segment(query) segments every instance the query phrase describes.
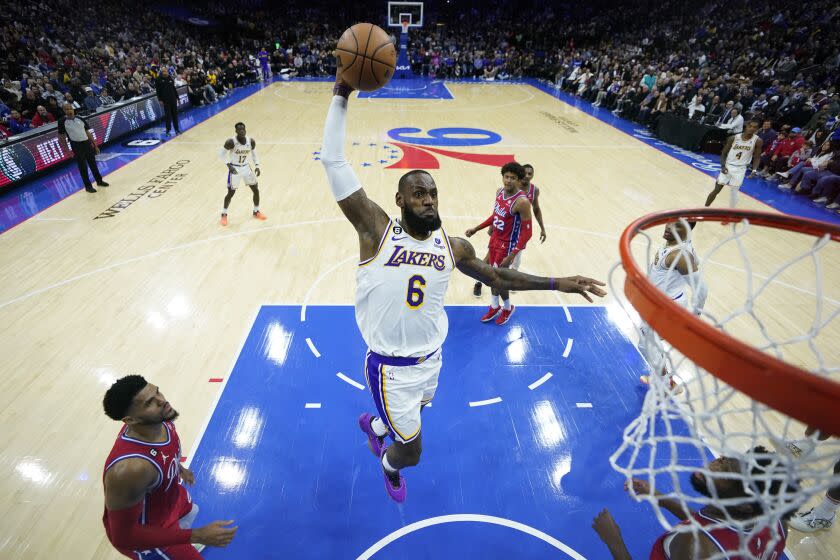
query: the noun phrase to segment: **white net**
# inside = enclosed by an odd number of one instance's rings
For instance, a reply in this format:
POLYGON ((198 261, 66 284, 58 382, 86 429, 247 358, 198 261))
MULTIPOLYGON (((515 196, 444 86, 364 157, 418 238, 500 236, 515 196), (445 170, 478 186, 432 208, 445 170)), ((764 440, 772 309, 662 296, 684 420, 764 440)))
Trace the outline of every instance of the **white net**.
MULTIPOLYGON (((640 415, 625 430, 621 446, 610 459, 614 469, 626 476, 631 495, 651 503, 661 524, 670 531, 691 535, 678 537, 694 549, 694 558, 729 558, 713 542, 722 531, 735 539, 744 558, 771 558, 781 538, 778 521, 820 499, 827 490, 840 484, 834 466, 840 459, 840 440, 817 432, 805 437, 806 426, 733 388, 679 353, 680 342, 668 330, 668 318, 659 316, 655 322, 659 332, 644 323, 623 295, 624 269, 619 263, 610 273, 610 288, 634 323, 640 351, 648 363, 649 386, 640 415), (683 523, 670 512, 697 511, 683 523)), ((726 225, 714 222, 699 222, 693 232, 684 219, 679 227, 670 226, 674 240, 661 240, 666 225, 640 231, 630 245, 638 269, 646 271, 651 282, 716 329, 790 364, 837 382, 840 376, 840 247, 827 234, 822 238, 749 224, 746 220, 726 225), (702 307, 704 289, 710 294, 702 307)), ((771 371, 763 382, 770 386, 774 383, 771 371)), ((837 416, 839 404, 825 415, 837 416)), ((717 367, 718 371, 732 366, 723 361, 717 367)))

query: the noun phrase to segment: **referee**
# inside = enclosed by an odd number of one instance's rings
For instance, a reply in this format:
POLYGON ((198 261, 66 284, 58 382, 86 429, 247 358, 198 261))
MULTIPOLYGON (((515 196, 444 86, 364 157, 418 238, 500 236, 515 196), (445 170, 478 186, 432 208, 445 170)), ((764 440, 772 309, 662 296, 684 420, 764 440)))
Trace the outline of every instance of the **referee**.
POLYGON ((166 128, 166 133, 168 136, 173 125, 176 134, 180 134, 180 128, 178 120, 178 95, 173 79, 169 74, 168 68, 163 67, 160 74, 157 78, 155 83, 156 93, 164 109, 166 128))
POLYGON ((75 115, 75 110, 69 102, 63 105, 64 115, 58 121, 58 134, 63 141, 69 140, 81 177, 85 185, 85 190, 90 193, 97 192, 91 183, 87 168, 90 167, 98 186, 103 187, 110 186, 103 179, 97 167, 95 155, 99 153, 99 149, 95 142, 91 129, 84 119, 75 115))

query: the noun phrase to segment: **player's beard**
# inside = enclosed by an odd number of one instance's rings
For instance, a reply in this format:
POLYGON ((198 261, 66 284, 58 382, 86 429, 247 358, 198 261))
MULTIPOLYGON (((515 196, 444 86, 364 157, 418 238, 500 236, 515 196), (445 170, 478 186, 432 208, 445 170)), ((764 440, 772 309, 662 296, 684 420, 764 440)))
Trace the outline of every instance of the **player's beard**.
POLYGON ((415 214, 409 207, 402 207, 402 219, 404 223, 411 231, 419 233, 429 233, 441 228, 442 222, 436 210, 434 217, 425 217, 415 214))

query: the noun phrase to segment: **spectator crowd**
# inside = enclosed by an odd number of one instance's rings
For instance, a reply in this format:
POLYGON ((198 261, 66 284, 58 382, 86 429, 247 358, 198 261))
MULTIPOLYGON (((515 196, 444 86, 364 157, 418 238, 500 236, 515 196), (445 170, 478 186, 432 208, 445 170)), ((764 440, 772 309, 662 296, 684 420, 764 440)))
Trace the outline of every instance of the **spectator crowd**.
MULTIPOLYGON (((764 152, 759 173, 789 189, 838 204, 810 181, 818 170, 822 178, 832 172, 823 153, 837 154, 830 138, 839 125, 840 37, 831 31, 840 23, 840 6, 829 0, 815 0, 804 9, 781 0, 753 3, 718 0, 691 4, 676 0, 619 3, 612 0, 503 2, 428 5, 423 28, 409 31, 409 58, 415 74, 437 78, 496 80, 536 77, 622 117, 655 129, 659 116, 672 111, 719 126, 731 134, 742 132, 745 120, 761 120, 764 152)), ((384 14, 381 3, 363 2, 350 5, 328 0, 315 7, 293 2, 280 5, 260 0, 181 4, 217 24, 202 27, 154 10, 136 10, 133 5, 115 0, 94 0, 77 6, 66 0, 45 0, 27 3, 12 0, 0 18, 4 57, 0 55, 0 136, 5 137, 53 122, 61 116, 64 102, 84 114, 125 99, 155 91, 155 80, 165 66, 178 85, 186 85, 193 105, 212 104, 234 88, 263 78, 257 54, 267 50, 271 73, 282 76, 330 76, 335 72, 334 43, 348 22, 374 19, 369 14, 384 14)))

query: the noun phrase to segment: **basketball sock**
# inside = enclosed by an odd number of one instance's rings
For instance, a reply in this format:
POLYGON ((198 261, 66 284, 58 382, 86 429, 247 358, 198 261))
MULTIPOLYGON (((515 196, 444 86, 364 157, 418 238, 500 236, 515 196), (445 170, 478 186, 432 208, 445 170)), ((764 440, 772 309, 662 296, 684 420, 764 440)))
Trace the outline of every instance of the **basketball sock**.
POLYGON ((387 453, 385 453, 382 458, 382 463, 383 467, 388 474, 396 474, 400 471, 399 470, 391 466, 389 462, 388 463, 387 453))
POLYGON ((255 213, 259 212, 259 208, 258 206, 254 206, 253 213, 255 213))
POLYGON ((226 215, 228 214, 228 210, 227 208, 223 208, 221 213, 222 215, 226 215))
POLYGON ((499 306, 499 296, 497 295, 492 295, 491 298, 491 307, 496 308, 500 307, 499 306))
POLYGON ((388 433, 388 429, 382 420, 378 417, 374 417, 370 423, 371 427, 375 434, 379 437, 384 437, 388 433))
POLYGON ((830 519, 837 512, 840 502, 835 501, 826 495, 821 503, 814 508, 814 516, 820 519, 830 519))
POLYGON ((504 310, 511 310, 511 303, 509 299, 507 300, 503 300, 502 303, 504 310))

